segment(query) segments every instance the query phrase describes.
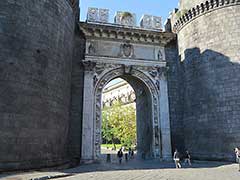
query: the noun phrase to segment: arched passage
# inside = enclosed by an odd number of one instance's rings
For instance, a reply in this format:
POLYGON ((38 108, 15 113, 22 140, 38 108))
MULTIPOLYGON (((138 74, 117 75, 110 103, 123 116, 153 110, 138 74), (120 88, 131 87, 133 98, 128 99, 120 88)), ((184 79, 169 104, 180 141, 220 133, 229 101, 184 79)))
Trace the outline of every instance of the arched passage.
POLYGON ((116 78, 121 78, 127 81, 133 88, 135 92, 136 96, 136 103, 137 125, 137 145, 138 157, 147 158, 152 158, 156 156, 160 156, 160 147, 159 145, 160 139, 158 123, 158 113, 159 115, 158 108, 158 95, 157 90, 155 86, 149 78, 143 73, 137 70, 133 69, 132 68, 131 73, 126 73, 122 68, 118 68, 104 74, 99 80, 96 85, 95 90, 95 118, 94 116, 95 122, 95 138, 94 142, 95 146, 95 154, 96 158, 100 158, 101 132, 101 123, 102 119, 101 114, 101 104, 102 92, 105 86, 112 80, 116 78), (155 127, 154 124, 154 119, 155 121, 155 127), (156 147, 158 149, 156 152, 156 147))
POLYGON ((136 93, 137 113, 137 130, 138 156, 144 158, 160 158, 169 159, 171 156, 171 150, 170 129, 168 103, 167 85, 163 67, 154 67, 132 66, 120 64, 94 63, 96 62, 86 61, 84 65, 85 69, 84 86, 83 117, 82 140, 82 144, 81 159, 83 162, 97 160, 101 158, 101 119, 102 121, 101 112, 101 104, 102 92, 105 86, 112 80, 119 77, 127 81, 134 89, 136 93))
POLYGON ((136 94, 132 86, 128 82, 121 78, 116 78, 109 82, 104 88, 102 94, 102 122, 101 131, 102 135, 101 148, 101 154, 103 159, 105 159, 107 154, 112 154, 116 155, 117 154, 116 150, 120 149, 120 147, 124 147, 123 150, 127 150, 130 148, 136 150, 137 137, 136 126, 136 94))

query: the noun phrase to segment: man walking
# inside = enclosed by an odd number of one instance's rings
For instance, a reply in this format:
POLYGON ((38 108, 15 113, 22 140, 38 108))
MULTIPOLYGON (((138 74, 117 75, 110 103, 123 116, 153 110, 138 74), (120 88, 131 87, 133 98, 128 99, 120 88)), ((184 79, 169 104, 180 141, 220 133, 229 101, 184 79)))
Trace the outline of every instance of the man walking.
POLYGON ((190 167, 191 165, 191 156, 188 150, 185 152, 185 164, 189 163, 188 164, 190 167))
POLYGON ((122 148, 120 148, 117 154, 119 160, 119 164, 121 164, 123 156, 123 153, 122 148))

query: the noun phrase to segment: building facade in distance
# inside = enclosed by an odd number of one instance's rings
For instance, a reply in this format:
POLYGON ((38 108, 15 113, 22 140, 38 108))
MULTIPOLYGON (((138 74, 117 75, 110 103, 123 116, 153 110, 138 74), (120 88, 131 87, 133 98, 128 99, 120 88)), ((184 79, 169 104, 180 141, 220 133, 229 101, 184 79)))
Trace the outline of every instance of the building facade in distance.
POLYGON ((116 80, 116 81, 111 84, 106 86, 103 91, 102 96, 102 103, 103 107, 111 107, 114 103, 115 102, 121 102, 122 105, 130 105, 134 107, 135 107, 135 102, 136 98, 135 93, 133 89, 130 84, 123 80, 119 79, 116 80))

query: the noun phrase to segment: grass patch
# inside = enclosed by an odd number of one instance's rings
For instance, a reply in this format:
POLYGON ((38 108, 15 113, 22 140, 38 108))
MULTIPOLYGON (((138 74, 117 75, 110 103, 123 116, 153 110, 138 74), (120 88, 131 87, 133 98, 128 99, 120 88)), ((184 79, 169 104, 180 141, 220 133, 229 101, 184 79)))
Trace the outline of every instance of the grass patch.
MULTIPOLYGON (((114 148, 114 145, 112 144, 101 144, 101 147, 105 148, 109 148, 110 149, 114 148)), ((117 149, 119 149, 123 146, 120 144, 115 144, 116 148, 117 149)))

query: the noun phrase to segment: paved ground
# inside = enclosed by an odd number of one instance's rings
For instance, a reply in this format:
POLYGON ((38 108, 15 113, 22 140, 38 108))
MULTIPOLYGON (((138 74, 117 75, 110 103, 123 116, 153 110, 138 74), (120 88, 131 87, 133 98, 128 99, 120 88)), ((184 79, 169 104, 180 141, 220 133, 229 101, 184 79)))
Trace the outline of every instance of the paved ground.
POLYGON ((150 160, 146 161, 131 160, 120 165, 115 161, 111 163, 104 163, 96 164, 84 165, 71 169, 61 171, 57 172, 36 172, 17 174, 6 174, 0 175, 0 179, 11 180, 25 180, 36 179, 41 180, 53 178, 59 178, 59 180, 112 180, 240 180, 240 173, 238 170, 238 164, 232 164, 216 162, 194 162, 192 167, 188 167, 187 165, 183 165, 183 169, 175 169, 173 162, 162 162, 150 160))

